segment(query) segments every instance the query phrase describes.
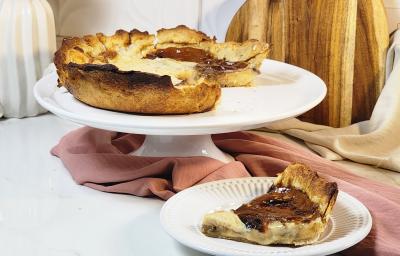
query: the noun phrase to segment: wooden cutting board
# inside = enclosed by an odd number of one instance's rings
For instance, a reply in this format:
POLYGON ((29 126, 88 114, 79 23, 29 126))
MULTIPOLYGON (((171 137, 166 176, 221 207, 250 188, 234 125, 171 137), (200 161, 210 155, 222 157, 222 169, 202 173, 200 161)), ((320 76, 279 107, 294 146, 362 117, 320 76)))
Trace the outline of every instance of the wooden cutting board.
POLYGON ((241 7, 232 20, 226 36, 227 41, 242 41, 253 38, 271 43, 271 58, 293 64, 307 69, 316 74, 324 80, 328 88, 328 95, 320 105, 301 116, 302 120, 336 127, 349 125, 353 121, 358 121, 368 119, 378 96, 384 84, 384 67, 389 38, 384 6, 380 0, 247 0, 245 4, 241 7))

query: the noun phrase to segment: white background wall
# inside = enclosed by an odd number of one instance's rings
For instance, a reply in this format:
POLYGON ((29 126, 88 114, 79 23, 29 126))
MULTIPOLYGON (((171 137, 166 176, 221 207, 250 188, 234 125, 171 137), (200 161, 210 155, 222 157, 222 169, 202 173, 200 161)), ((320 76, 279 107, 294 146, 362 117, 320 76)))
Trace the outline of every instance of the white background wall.
POLYGON ((48 0, 52 7, 55 14, 57 34, 61 36, 65 36, 91 34, 101 31, 105 33, 110 34, 119 29, 129 30, 135 28, 142 30, 146 30, 152 33, 161 28, 173 27, 180 24, 184 24, 193 28, 199 29, 210 35, 215 35, 217 39, 223 41, 228 26, 235 13, 246 0, 48 0))

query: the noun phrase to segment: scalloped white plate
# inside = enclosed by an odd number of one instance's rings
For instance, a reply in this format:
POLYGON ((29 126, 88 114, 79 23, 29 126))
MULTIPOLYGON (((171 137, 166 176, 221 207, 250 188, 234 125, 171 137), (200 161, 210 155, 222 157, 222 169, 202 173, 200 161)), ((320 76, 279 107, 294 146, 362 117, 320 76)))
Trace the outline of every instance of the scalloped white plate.
POLYGON ((168 233, 179 242, 194 249, 210 254, 239 256, 261 255, 288 256, 325 255, 335 253, 350 247, 365 238, 370 231, 372 224, 372 218, 366 207, 356 199, 344 192, 340 191, 329 224, 317 243, 310 245, 298 247, 276 246, 263 246, 208 237, 202 234, 200 230, 202 217, 205 213, 215 210, 235 208, 259 195, 266 193, 273 182, 274 178, 264 177, 246 178, 224 180, 203 184, 185 190, 170 198, 164 205, 160 214, 161 224, 168 233))

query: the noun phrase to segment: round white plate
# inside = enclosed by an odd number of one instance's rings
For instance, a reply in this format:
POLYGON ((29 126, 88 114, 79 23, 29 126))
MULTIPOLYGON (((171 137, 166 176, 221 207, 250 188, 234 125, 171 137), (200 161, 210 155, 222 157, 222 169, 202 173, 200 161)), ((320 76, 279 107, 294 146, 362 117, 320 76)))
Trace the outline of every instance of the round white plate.
POLYGON ((160 214, 161 223, 164 228, 171 236, 184 245, 203 252, 216 255, 248 256, 255 255, 295 256, 316 255, 326 255, 341 251, 361 241, 370 231, 372 224, 371 215, 365 206, 355 198, 344 192, 340 191, 329 223, 326 230, 316 244, 298 247, 274 246, 263 246, 207 237, 201 233, 201 221, 204 214, 216 210, 231 209, 235 208, 259 195, 266 193, 273 182, 273 178, 261 177, 257 178, 246 178, 232 179, 212 182, 192 187, 181 192, 169 199, 164 205, 160 214))
POLYGON ((326 87, 323 81, 315 75, 301 68, 280 62, 270 60, 266 60, 260 68, 261 74, 256 77, 255 87, 223 88, 221 100, 214 110, 204 113, 185 115, 167 115, 159 116, 139 115, 110 111, 91 107, 78 101, 63 88, 57 88, 57 73, 53 72, 39 80, 35 86, 34 93, 37 100, 42 106, 60 117, 79 123, 98 128, 115 131, 153 135, 195 135, 221 133, 261 127, 268 123, 300 115, 320 103, 326 94, 326 87))

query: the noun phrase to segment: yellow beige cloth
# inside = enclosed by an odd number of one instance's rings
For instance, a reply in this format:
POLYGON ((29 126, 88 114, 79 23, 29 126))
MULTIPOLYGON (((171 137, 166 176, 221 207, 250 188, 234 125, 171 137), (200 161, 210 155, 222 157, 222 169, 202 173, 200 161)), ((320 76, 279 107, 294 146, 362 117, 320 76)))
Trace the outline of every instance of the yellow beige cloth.
POLYGON ((376 104, 370 120, 354 124, 348 127, 340 128, 335 128, 303 122, 297 119, 291 119, 271 124, 267 128, 285 133, 303 140, 310 148, 323 157, 332 160, 348 159, 360 163, 372 165, 378 167, 400 172, 400 61, 400 30, 395 32, 392 45, 388 52, 387 70, 390 71, 384 88, 376 104))

